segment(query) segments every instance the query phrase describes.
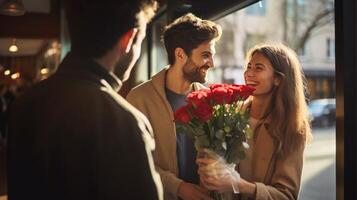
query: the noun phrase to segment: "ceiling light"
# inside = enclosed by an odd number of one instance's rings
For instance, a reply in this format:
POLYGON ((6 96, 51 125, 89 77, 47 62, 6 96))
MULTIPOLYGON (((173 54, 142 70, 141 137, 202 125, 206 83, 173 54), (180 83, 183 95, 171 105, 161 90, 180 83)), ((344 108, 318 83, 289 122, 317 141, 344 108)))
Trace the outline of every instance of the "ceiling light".
POLYGON ((20 73, 18 72, 11 75, 12 80, 13 79, 16 79, 20 77, 20 73))
POLYGON ((11 71, 7 69, 7 70, 4 71, 4 75, 10 75, 11 71))
POLYGON ((25 10, 24 6, 21 0, 5 0, 2 4, 0 8, 0 13, 4 15, 11 16, 19 16, 24 15, 25 11, 25 10))
POLYGON ((18 47, 17 46, 13 44, 13 45, 10 46, 9 49, 10 52, 17 52, 18 51, 18 47))
POLYGON ((18 50, 18 46, 16 44, 16 39, 13 39, 13 43, 12 44, 9 48, 9 51, 14 53, 15 52, 19 51, 18 50))
POLYGON ((42 75, 48 74, 49 70, 48 68, 42 68, 40 71, 42 75))

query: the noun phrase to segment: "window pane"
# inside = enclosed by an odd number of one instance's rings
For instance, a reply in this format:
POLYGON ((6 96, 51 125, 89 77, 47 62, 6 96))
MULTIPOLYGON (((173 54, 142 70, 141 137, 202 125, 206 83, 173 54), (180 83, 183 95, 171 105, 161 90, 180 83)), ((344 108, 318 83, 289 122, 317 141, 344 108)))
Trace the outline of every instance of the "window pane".
POLYGON ((263 8, 259 7, 259 2, 246 8, 233 13, 217 21, 223 28, 222 38, 217 45, 217 53, 215 57, 215 67, 209 74, 209 83, 244 83, 243 75, 245 63, 245 55, 248 49, 261 42, 281 42, 286 44, 297 52, 307 80, 307 93, 311 103, 309 107, 310 113, 314 118, 312 122, 313 140, 306 148, 301 190, 299 200, 316 200, 335 199, 336 192, 335 173, 336 164, 335 137, 335 64, 334 59, 335 55, 334 4, 333 0, 310 1, 302 0, 283 0, 281 1, 262 1, 263 8), (328 13, 323 17, 317 20, 317 16, 324 12, 328 13), (309 27, 314 21, 317 22, 315 26, 309 27))

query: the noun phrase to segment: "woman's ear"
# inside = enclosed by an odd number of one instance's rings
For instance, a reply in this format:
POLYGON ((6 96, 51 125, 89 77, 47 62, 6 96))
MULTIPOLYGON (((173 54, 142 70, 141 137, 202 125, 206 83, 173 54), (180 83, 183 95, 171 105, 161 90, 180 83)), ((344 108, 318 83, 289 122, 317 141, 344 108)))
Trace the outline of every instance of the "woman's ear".
POLYGON ((128 31, 121 37, 119 41, 120 43, 120 49, 125 51, 125 53, 127 53, 129 52, 131 48, 135 37, 138 31, 138 29, 137 28, 133 28, 128 31))
POLYGON ((187 57, 188 57, 185 52, 184 49, 183 49, 179 47, 177 49, 176 47, 174 54, 175 52, 175 60, 181 63, 185 63, 187 61, 187 57))
POLYGON ((274 80, 274 84, 275 86, 279 86, 281 81, 281 79, 277 77, 275 77, 274 80))

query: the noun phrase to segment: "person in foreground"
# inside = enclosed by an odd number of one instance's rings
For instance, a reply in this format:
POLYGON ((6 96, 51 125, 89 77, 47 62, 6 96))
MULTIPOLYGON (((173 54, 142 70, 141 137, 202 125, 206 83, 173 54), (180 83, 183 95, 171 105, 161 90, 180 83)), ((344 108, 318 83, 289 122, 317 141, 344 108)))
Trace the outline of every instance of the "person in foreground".
POLYGON ((245 83, 250 86, 255 88, 253 94, 247 101, 245 105, 250 114, 249 124, 253 130, 253 137, 247 142, 250 146, 246 152, 247 158, 240 161, 236 171, 227 170, 226 163, 218 159, 208 158, 198 158, 197 161, 202 184, 208 189, 223 192, 231 191, 240 194, 233 196, 238 199, 252 199, 263 200, 268 199, 272 200, 297 199, 300 187, 303 163, 303 154, 306 142, 311 139, 311 133, 308 119, 307 106, 304 93, 304 78, 302 70, 295 52, 283 44, 261 44, 252 48, 247 55, 247 65, 244 73, 245 83))
POLYGON ((66 1, 65 5, 71 41, 71 51, 66 56, 54 75, 36 85, 27 93, 16 101, 10 113, 10 117, 8 141, 8 200, 32 199, 43 200, 75 200, 84 199, 89 200, 146 199, 155 200, 164 198, 159 174, 155 171, 152 153, 155 144, 152 135, 152 129, 146 118, 117 93, 123 83, 128 77, 132 68, 140 53, 141 43, 145 35, 146 24, 153 16, 156 9, 156 2, 149 0, 139 0, 123 1, 111 0, 91 1, 66 1), (116 66, 123 58, 130 61, 120 68, 116 66), (115 75, 116 69, 125 73, 115 75))
POLYGON ((206 75, 208 70, 213 67, 213 57, 215 53, 215 42, 220 38, 221 32, 220 26, 211 21, 201 19, 189 13, 177 19, 166 27, 163 34, 163 39, 170 65, 152 77, 152 79, 142 84, 135 88, 128 94, 127 99, 131 103, 147 116, 153 127, 155 136, 156 148, 154 152, 154 158, 156 166, 160 174, 164 188, 164 195, 166 200, 177 199, 178 197, 182 199, 209 199, 206 190, 199 186, 199 177, 197 173, 198 168, 195 162, 196 154, 192 140, 185 134, 181 132, 176 132, 176 128, 174 120, 174 111, 186 103, 186 96, 190 91, 199 89, 205 87, 199 83, 206 82, 206 75))

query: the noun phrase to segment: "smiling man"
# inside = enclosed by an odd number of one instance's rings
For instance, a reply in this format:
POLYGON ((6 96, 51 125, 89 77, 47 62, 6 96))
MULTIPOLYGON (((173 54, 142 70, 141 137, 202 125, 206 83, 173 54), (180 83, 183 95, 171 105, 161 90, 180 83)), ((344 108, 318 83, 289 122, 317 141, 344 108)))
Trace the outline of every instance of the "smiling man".
POLYGON ((164 187, 164 196, 166 200, 177 199, 178 197, 182 199, 210 199, 204 189, 198 186, 199 179, 195 162, 196 153, 194 147, 193 141, 187 137, 184 133, 176 132, 173 114, 175 110, 184 105, 186 96, 190 91, 203 88, 203 84, 206 80, 207 71, 213 67, 213 57, 215 53, 215 42, 221 37, 221 30, 220 26, 211 21, 201 19, 191 14, 186 14, 164 28, 163 38, 162 38, 168 55, 169 65, 146 82, 133 89, 128 95, 127 99, 131 103, 146 115, 149 119, 153 127, 154 131, 156 146, 154 153, 154 160, 161 177, 164 187))

